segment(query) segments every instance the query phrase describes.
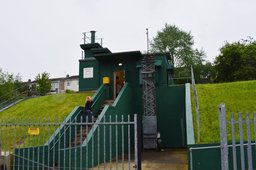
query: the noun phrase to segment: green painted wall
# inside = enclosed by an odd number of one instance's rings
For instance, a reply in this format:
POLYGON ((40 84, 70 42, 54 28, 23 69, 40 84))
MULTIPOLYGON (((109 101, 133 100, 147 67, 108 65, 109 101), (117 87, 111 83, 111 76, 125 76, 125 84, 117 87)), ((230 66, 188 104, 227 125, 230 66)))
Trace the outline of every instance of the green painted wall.
POLYGON ((89 58, 84 59, 86 60, 79 60, 79 91, 84 91, 95 90, 99 87, 101 83, 99 77, 99 65, 97 60, 93 57, 89 58), (89 67, 93 67, 93 78, 84 78, 83 75, 84 68, 88 68, 89 67))
MULTIPOLYGON (((192 153, 188 152, 188 156, 189 168, 190 170, 190 164, 192 163, 193 169, 198 170, 206 170, 204 169, 211 170, 221 170, 220 153, 220 148, 214 148, 212 149, 192 150, 192 153), (192 162, 191 160, 191 154, 192 156, 192 162)), ((217 146, 218 144, 203 144, 201 145, 189 145, 188 148, 189 152, 191 147, 196 148, 200 147, 217 146)))
POLYGON ((117 71, 124 71, 125 75, 125 82, 127 82, 131 85, 133 89, 132 93, 137 93, 139 90, 139 70, 140 69, 136 68, 136 62, 139 59, 135 60, 126 59, 125 61, 120 61, 124 64, 122 66, 118 66, 119 61, 118 60, 116 61, 111 60, 101 61, 99 63, 99 79, 101 84, 102 82, 103 77, 110 77, 110 98, 113 98, 114 90, 114 72, 117 71))
POLYGON ((166 85, 168 84, 168 80, 167 67, 168 63, 166 57, 166 55, 161 54, 157 54, 159 55, 155 56, 155 62, 156 60, 155 64, 161 63, 161 66, 157 66, 155 67, 156 69, 156 75, 155 73, 156 79, 155 78, 156 82, 157 87, 159 85, 166 85), (160 62, 157 62, 158 61, 160 62))
MULTIPOLYGON (((189 168, 190 170, 190 166, 192 163, 193 169, 194 170, 221 170, 221 155, 220 148, 201 148, 203 147, 220 146, 220 144, 197 144, 193 145, 189 145, 188 147, 189 153, 188 151, 189 168), (195 148, 197 149, 192 149, 192 153, 190 148, 195 148), (191 154, 192 156, 192 162, 191 159, 191 154)), ((238 146, 236 147, 237 155, 237 170, 241 170, 241 168, 240 147, 238 146)), ((229 151, 229 158, 228 156, 229 162, 229 169, 234 169, 233 166, 233 160, 232 149, 230 146, 229 151)), ((247 148, 245 145, 244 149, 245 159, 245 165, 246 165, 245 169, 248 169, 247 158, 247 148)), ((252 155, 253 161, 252 160, 254 169, 256 166, 256 156, 255 152, 253 152, 253 157, 252 155)), ((252 151, 256 151, 255 150, 255 146, 256 145, 252 146, 252 151)))
POLYGON ((135 113, 141 115, 143 114, 142 99, 142 86, 140 83, 139 74, 139 70, 140 69, 136 68, 136 61, 129 60, 126 64, 126 70, 125 75, 127 83, 128 82, 131 89, 131 91, 130 91, 132 95, 131 103, 130 105, 132 113, 135 113))
POLYGON ((129 83, 126 83, 120 93, 120 94, 112 105, 113 106, 109 106, 109 107, 105 112, 101 113, 106 116, 111 115, 113 116, 118 115, 132 115, 135 113, 133 112, 134 108, 132 106, 131 108, 132 102, 132 89, 129 83))
MULTIPOLYGON (((99 157, 101 163, 105 160, 109 160, 110 158, 120 154, 122 150, 121 141, 122 143, 121 130, 122 126, 115 126, 119 129, 117 135, 115 127, 111 129, 105 125, 105 134, 104 133, 104 126, 95 126, 81 147, 74 148, 70 149, 63 145, 68 144, 67 137, 62 136, 63 132, 63 126, 61 126, 53 136, 49 140, 51 150, 48 145, 34 148, 40 148, 39 158, 40 162, 47 165, 48 156, 41 158, 43 151, 46 156, 49 152, 50 160, 49 164, 52 165, 55 160, 60 160, 59 165, 62 166, 70 166, 80 168, 80 164, 83 167, 96 165, 99 157), (104 143, 103 139, 104 135, 106 136, 105 144, 109 147, 104 148, 104 143), (104 149, 107 154, 104 159, 104 149), (59 135, 61 136, 60 143, 58 139, 59 135), (110 155, 110 146, 113 149, 110 155), (64 149, 58 150, 58 146, 64 149), (52 148, 54 142, 56 146, 52 148), (79 158, 83 158, 81 163, 79 158), (98 146, 100 146, 100 150, 98 150, 98 146), (92 157, 94 158, 94 162, 92 161, 92 157), (110 135, 111 133, 116 135, 110 135)), ((157 88, 157 98, 162 100, 157 100, 158 130, 160 131, 162 140, 161 147, 183 147, 186 139, 181 134, 185 135, 182 127, 186 124, 180 120, 184 120, 184 107, 185 97, 184 86, 162 86, 157 88)), ((121 122, 121 114, 125 116, 127 115, 131 115, 131 120, 134 113, 139 110, 134 103, 134 101, 137 95, 135 90, 132 88, 140 88, 138 79, 132 80, 138 84, 129 85, 131 83, 126 83, 112 106, 106 106, 98 119, 99 121, 103 121, 103 115, 112 116, 112 121, 115 120, 115 116, 118 115, 118 121, 121 122)), ((24 158, 33 156, 28 153, 28 149, 32 153, 33 149, 37 151, 33 153, 35 157, 38 155, 37 150, 33 148, 23 148, 15 150, 17 155, 26 155, 24 158)), ((97 100, 96 98, 100 99, 101 94, 106 94, 109 86, 105 85, 100 88, 93 97, 96 102, 102 102, 102 100, 97 100)), ((82 113, 82 108, 78 106, 69 116, 66 120, 73 120, 77 117, 80 117, 82 113)), ((126 146, 124 149, 125 153, 128 150, 127 145, 128 140, 126 135, 128 134, 128 126, 124 126, 124 146, 126 146)), ((76 128, 71 128, 66 131, 65 135, 72 138, 76 128)), ((133 147, 133 128, 131 125, 131 150, 133 147)), ((25 165, 28 164, 23 159, 19 159, 20 164, 23 160, 25 165)), ((132 78, 132 71, 128 77, 132 78)), ((136 72, 136 69, 132 70, 136 72)), ((141 98, 137 99, 141 101, 141 98)))
MULTIPOLYGON (((122 150, 123 149, 126 153, 128 149, 128 127, 127 125, 121 126, 123 125, 118 125, 112 126, 111 130, 109 126, 105 126, 99 125, 101 126, 95 126, 95 131, 89 135, 89 141, 84 143, 88 146, 91 146, 89 150, 90 153, 94 152, 94 159, 97 160, 99 155, 100 157, 100 162, 104 162, 104 149, 105 149, 107 154, 105 158, 108 162, 112 156, 112 159, 121 154, 122 150), (93 151, 92 148, 92 144, 98 144, 96 143, 100 142, 100 149, 99 151, 100 155, 96 154, 98 153, 98 145, 94 145, 93 151), (104 141, 100 139, 104 138, 104 127, 105 127, 105 143, 107 147, 105 148, 104 147, 104 141), (122 127, 123 129, 124 133, 124 137, 122 140, 122 127), (100 128, 100 137, 99 139, 97 135, 100 128), (122 148, 122 141, 123 139, 124 144, 124 148, 122 148), (112 148, 112 153, 110 152, 110 148, 112 148), (117 129, 118 132, 116 132, 116 127, 117 129), (94 133, 94 138, 93 136, 94 133)), ((133 110, 131 106, 132 102, 132 91, 131 86, 127 83, 126 83, 121 91, 119 96, 118 97, 112 105, 113 106, 106 106, 103 111, 99 117, 99 121, 103 121, 104 120, 104 116, 106 117, 105 121, 109 122, 110 121, 109 116, 111 116, 112 121, 116 121, 121 122, 122 120, 121 114, 122 115, 124 116, 124 121, 127 121, 127 116, 130 115, 130 119, 133 120, 133 110)), ((132 124, 130 127, 131 142, 130 140, 131 149, 133 148, 133 144, 134 140, 133 135, 132 124)), ((95 165, 97 164, 96 162, 95 165)))
POLYGON ((109 99, 109 85, 102 84, 99 88, 94 94, 92 97, 93 102, 92 109, 92 114, 95 116, 99 115, 98 114, 98 112, 100 108, 105 100, 109 99))
MULTIPOLYGON (((84 168, 89 167, 89 168, 98 164, 98 158, 100 163, 110 160, 110 156, 114 159, 117 155, 119 156, 123 149, 126 153, 128 149, 128 140, 127 136, 128 132, 128 125, 113 125, 111 129, 109 125, 99 125, 95 124, 94 129, 91 130, 86 140, 84 141, 82 146, 80 147, 69 149, 70 148, 62 149, 60 155, 62 155, 60 165, 70 166, 70 162, 72 167, 80 168, 80 164, 84 168), (66 157, 65 162, 63 155, 67 155, 67 156, 71 155, 70 157, 66 157), (122 140, 122 127, 124 132, 124 137, 122 140), (122 142, 124 142, 124 148, 122 148, 122 142), (110 148, 112 148, 112 152, 110 152, 110 148), (106 154, 104 158, 104 150, 106 154), (104 147, 104 142, 105 144, 106 147, 104 147)), ((112 106, 106 105, 98 119, 98 121, 103 122, 105 115, 105 121, 108 122, 110 121, 109 116, 111 116, 111 121, 117 121, 121 123, 122 119, 121 115, 124 115, 124 121, 127 121, 127 116, 131 114, 131 120, 133 120, 133 114, 131 106, 132 96, 130 84, 126 83, 120 93, 121 93, 115 101, 112 106)), ((131 138, 130 149, 133 149, 133 144, 134 140, 133 135, 133 127, 134 126, 130 125, 130 132, 131 138)))
MULTIPOLYGON (((155 76, 156 76, 157 105, 158 121, 158 128, 161 133, 162 142, 161 147, 186 147, 186 128, 185 105, 185 85, 178 86, 174 86, 168 87, 167 65, 168 65, 165 55, 158 55, 155 60, 156 70, 155 76), (169 128, 171 128, 171 134, 169 128)), ((114 71, 124 70, 125 74, 125 82, 129 82, 129 85, 132 89, 130 93, 132 94, 131 104, 129 108, 132 113, 143 114, 142 93, 142 85, 139 72, 141 67, 135 67, 141 59, 128 59, 124 61, 120 61, 123 63, 123 66, 118 66, 119 61, 107 60, 99 61, 99 80, 101 81, 103 77, 110 77, 109 94, 109 98, 113 98, 114 82, 114 71)))
POLYGON ((176 86, 162 86, 157 88, 157 94, 156 92, 157 100, 157 116, 158 131, 160 131, 161 135, 162 142, 159 147, 186 147, 186 128, 185 105, 185 86, 183 85, 178 85, 176 86))
POLYGON ((113 93, 114 85, 113 87, 114 81, 114 71, 124 70, 123 69, 123 67, 117 67, 117 64, 116 64, 112 62, 106 61, 104 62, 99 62, 99 79, 102 81, 99 83, 103 83, 102 82, 103 77, 110 77, 109 96, 110 99, 114 98, 113 97, 113 93))
MULTIPOLYGON (((56 129, 54 133, 45 144, 46 145, 33 147, 23 148, 18 148, 14 151, 16 156, 15 159, 15 169, 19 169, 19 164, 21 168, 22 167, 29 167, 27 166, 34 167, 32 166, 36 167, 38 166, 37 161, 40 165, 44 165, 53 166, 53 162, 58 162, 60 154, 59 149, 60 148, 66 148, 69 143, 69 140, 75 136, 75 133, 76 127, 74 126, 71 127, 67 125, 66 124, 65 129, 63 124, 56 129), (31 162, 35 162, 34 164, 31 162), (26 161, 29 160, 31 161, 26 161)), ((81 107, 75 107, 71 113, 65 118, 64 122, 74 122, 75 120, 80 123, 80 119, 83 112, 83 108, 81 107)))

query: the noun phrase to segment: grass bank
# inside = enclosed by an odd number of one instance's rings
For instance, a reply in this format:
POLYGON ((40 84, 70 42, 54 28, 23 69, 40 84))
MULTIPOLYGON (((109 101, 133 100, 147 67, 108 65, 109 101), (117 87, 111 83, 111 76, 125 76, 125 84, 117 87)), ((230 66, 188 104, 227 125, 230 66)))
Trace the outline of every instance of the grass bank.
POLYGON ((67 115, 77 106, 84 106, 85 99, 87 95, 92 95, 91 91, 86 93, 62 94, 57 94, 28 99, 23 101, 0 113, 0 117, 1 129, 0 128, 1 143, 6 145, 1 147, 4 150, 9 150, 15 147, 25 147, 37 145, 40 145, 46 142, 53 133, 53 131, 59 126, 49 126, 43 123, 62 122, 67 115), (40 129, 40 136, 32 136, 28 134, 28 127, 36 127, 40 129), (13 125, 11 126, 4 126, 8 123, 13 125), (34 123, 38 125, 26 125, 24 124, 32 124, 34 123))
MULTIPOLYGON (((256 110, 256 81, 244 81, 242 82, 223 83, 217 84, 199 84, 196 86, 198 95, 200 116, 201 128, 201 143, 219 142, 219 118, 218 107, 220 103, 225 103, 226 107, 227 115, 227 119, 231 120, 230 119, 232 112, 236 113, 235 117, 237 121, 237 113, 242 112, 244 118, 247 111, 250 113, 251 119, 253 114, 256 110)), ((193 115, 195 135, 197 135, 196 114, 195 114, 193 94, 192 92, 192 97, 193 115)), ((197 139, 197 136, 194 138, 197 139)))
POLYGON ((13 119, 37 119, 41 118, 43 119, 47 118, 48 119, 52 119, 56 117, 62 119, 68 115, 73 109, 76 106, 83 106, 87 95, 92 95, 92 93, 88 92, 89 93, 85 93, 63 94, 58 94, 45 96, 34 98, 28 99, 15 105, 12 107, 2 112, 0 112, 0 120, 13 119))

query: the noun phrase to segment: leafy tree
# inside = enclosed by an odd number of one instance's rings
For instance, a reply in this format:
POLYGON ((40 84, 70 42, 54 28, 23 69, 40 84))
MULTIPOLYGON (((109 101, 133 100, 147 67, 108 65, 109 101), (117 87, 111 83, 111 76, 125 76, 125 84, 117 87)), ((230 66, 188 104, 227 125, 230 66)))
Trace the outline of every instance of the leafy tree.
POLYGON ((37 75, 35 79, 35 80, 37 84, 37 91, 38 91, 40 95, 46 95, 49 91, 50 93, 51 85, 51 81, 49 79, 49 73, 44 72, 42 73, 37 75))
POLYGON ((194 42, 193 37, 189 31, 188 33, 173 25, 171 25, 165 24, 165 27, 160 31, 158 31, 156 37, 153 38, 153 42, 151 44, 151 51, 154 52, 170 53, 170 57, 172 58, 168 59, 174 63, 176 67, 187 67, 192 65, 201 64, 203 61, 204 51, 202 50, 195 49, 193 48, 194 42))
POLYGON ((153 38, 153 42, 151 44, 151 51, 154 52, 169 53, 170 55, 169 61, 173 63, 175 67, 174 72, 174 77, 184 77, 184 80, 179 80, 174 81, 177 83, 183 83, 189 81, 185 78, 190 76, 190 66, 193 66, 195 78, 197 83, 204 83, 211 82, 214 78, 214 69, 213 65, 209 62, 205 62, 203 58, 205 55, 204 51, 193 48, 194 42, 193 37, 190 32, 186 32, 174 25, 165 24, 165 27, 160 31, 158 31, 156 37, 153 38))
POLYGON ((216 76, 216 73, 214 65, 210 62, 206 61, 206 62, 202 64, 198 64, 193 67, 194 73, 197 73, 193 76, 195 76, 196 83, 210 83, 214 81, 216 76))
POLYGON ((14 75, 7 72, 2 71, 2 69, 0 69, 0 105, 7 104, 22 97, 23 97, 24 92, 24 88, 22 88, 22 86, 21 79, 19 75, 14 76, 14 75))
POLYGON ((237 42, 231 43, 226 42, 226 43, 220 50, 220 55, 216 57, 215 61, 216 73, 216 82, 226 82, 244 80, 249 80, 256 79, 256 43, 254 40, 250 39, 251 40, 242 40, 237 42))

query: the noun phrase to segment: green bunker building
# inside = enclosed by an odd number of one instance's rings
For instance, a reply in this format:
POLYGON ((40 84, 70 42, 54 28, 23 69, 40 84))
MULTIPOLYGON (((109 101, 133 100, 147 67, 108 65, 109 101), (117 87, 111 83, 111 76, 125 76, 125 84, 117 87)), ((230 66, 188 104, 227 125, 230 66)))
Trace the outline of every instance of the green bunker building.
POLYGON ((93 114, 97 116, 100 103, 104 102, 104 100, 114 100, 114 104, 107 110, 116 114, 127 114, 132 115, 136 113, 141 116, 145 115, 144 110, 144 104, 143 93, 148 93, 143 90, 143 64, 146 57, 151 56, 154 69, 153 75, 154 89, 153 94, 155 98, 155 113, 157 121, 157 135, 160 136, 157 146, 162 148, 179 147, 187 147, 186 116, 185 85, 176 85, 172 83, 173 64, 168 61, 169 57, 169 53, 143 54, 139 51, 129 51, 112 53, 108 48, 103 48, 100 44, 95 42, 95 31, 91 31, 91 43, 85 44, 81 44, 80 46, 84 51, 84 57, 79 60, 79 91, 86 91, 102 89, 104 85, 104 98, 99 101, 99 98, 94 98, 93 114), (121 90, 119 89, 121 85, 121 90))
MULTIPOLYGON (((95 42, 95 31, 91 31, 91 42, 87 44, 81 44, 81 47, 84 51, 84 56, 79 62, 79 91, 95 91, 92 97, 93 101, 92 109, 92 113, 95 117, 93 122, 84 122, 84 108, 80 106, 75 107, 71 113, 64 120, 56 130, 54 125, 54 132, 48 140, 41 146, 15 148, 14 169, 26 168, 31 169, 86 169, 103 166, 105 170, 107 161, 111 167, 116 161, 116 169, 120 158, 122 169, 127 165, 139 170, 141 165, 142 151, 154 151, 149 154, 158 154, 160 161, 164 161, 166 158, 162 152, 154 152, 167 148, 184 148, 186 158, 186 151, 190 144, 194 144, 194 137, 191 110, 189 84, 175 85, 172 80, 173 68, 173 64, 168 61, 169 57, 168 53, 150 54, 143 54, 139 51, 130 51, 114 53, 95 42), (128 157, 128 163, 124 161, 124 157, 128 157)), ((166 162, 161 162, 164 166, 166 162)), ((168 161, 172 163, 173 159, 168 161)))

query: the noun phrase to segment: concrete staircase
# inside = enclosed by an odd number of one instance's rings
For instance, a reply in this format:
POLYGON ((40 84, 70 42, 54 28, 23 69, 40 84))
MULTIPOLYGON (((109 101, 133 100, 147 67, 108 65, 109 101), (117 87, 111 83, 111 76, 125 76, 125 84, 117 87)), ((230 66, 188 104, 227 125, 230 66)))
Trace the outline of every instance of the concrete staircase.
MULTIPOLYGON (((92 128, 93 125, 83 125, 82 128, 78 127, 76 131, 76 134, 74 138, 72 138, 70 145, 70 147, 76 147, 81 145, 86 138, 92 128)), ((112 105, 114 101, 115 100, 105 100, 101 106, 97 114, 93 119, 93 123, 96 122, 98 116, 99 116, 103 109, 106 105, 112 105)))
POLYGON ((100 114, 106 105, 112 105, 114 101, 115 100, 105 100, 101 106, 96 116, 96 118, 99 114, 100 116, 100 114))
POLYGON ((81 127, 83 128, 79 128, 77 129, 75 137, 71 140, 71 143, 70 147, 76 147, 81 145, 86 138, 90 131, 92 127, 92 125, 86 125, 84 126, 81 127))

